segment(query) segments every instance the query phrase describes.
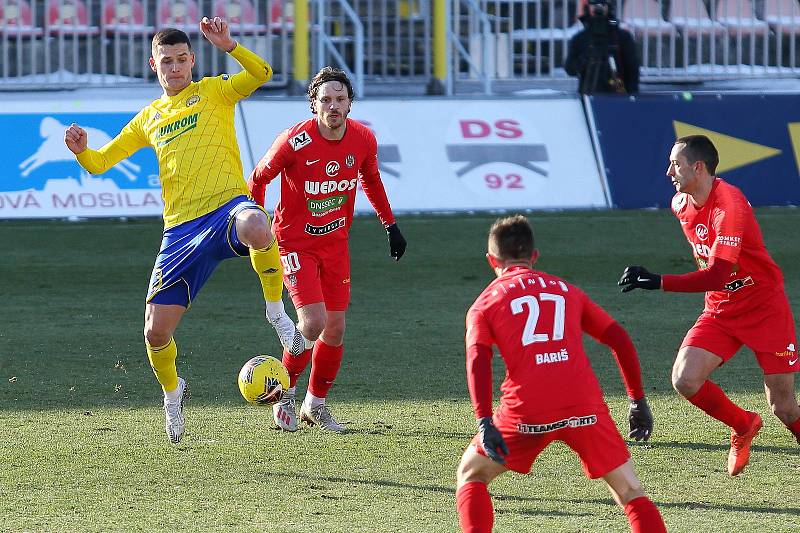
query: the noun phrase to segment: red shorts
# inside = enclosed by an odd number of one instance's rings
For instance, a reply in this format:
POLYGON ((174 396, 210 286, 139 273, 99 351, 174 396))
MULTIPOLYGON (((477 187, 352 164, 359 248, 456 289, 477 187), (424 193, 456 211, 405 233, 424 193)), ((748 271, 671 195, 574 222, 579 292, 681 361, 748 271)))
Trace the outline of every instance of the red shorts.
MULTIPOLYGON (((530 472, 533 463, 539 454, 553 441, 560 440, 572 449, 579 457, 586 476, 591 479, 600 478, 627 462, 630 458, 630 453, 611 416, 606 405, 602 404, 593 408, 565 411, 548 415, 546 423, 526 424, 511 423, 503 414, 501 406, 492 418, 500 431, 509 449, 509 454, 505 456, 507 468, 523 474, 530 472)), ((476 434, 471 443, 480 454, 486 456, 476 434)))
POLYGON ((793 315, 785 294, 781 298, 776 299, 770 307, 758 309, 740 316, 729 318, 723 313, 712 314, 704 312, 700 316, 693 327, 688 331, 682 343, 681 348, 688 346, 704 349, 716 355, 726 362, 744 345, 752 350, 765 375, 796 372, 800 371, 793 315))
POLYGON ((346 311, 350 300, 350 260, 347 242, 325 247, 317 247, 312 250, 297 250, 279 244, 280 256, 284 271, 283 277, 284 283, 296 309, 309 304, 324 302, 328 311, 346 311))

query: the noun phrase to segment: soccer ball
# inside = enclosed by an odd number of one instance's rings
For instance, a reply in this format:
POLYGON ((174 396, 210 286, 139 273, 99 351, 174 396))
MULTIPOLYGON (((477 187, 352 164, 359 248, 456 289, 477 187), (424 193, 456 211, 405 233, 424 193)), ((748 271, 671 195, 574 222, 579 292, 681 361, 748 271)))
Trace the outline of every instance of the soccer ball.
POLYGON ((239 390, 246 401, 256 405, 271 405, 281 400, 285 390, 289 389, 290 379, 287 371, 279 359, 266 355, 259 355, 246 362, 240 371, 238 377, 239 390))

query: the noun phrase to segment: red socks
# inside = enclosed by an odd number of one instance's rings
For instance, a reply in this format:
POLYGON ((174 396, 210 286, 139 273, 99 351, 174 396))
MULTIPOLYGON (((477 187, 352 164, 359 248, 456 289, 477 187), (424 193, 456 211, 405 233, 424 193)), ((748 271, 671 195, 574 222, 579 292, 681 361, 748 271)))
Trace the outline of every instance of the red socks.
POLYGON ((751 420, 751 415, 746 411, 732 402, 725 394, 720 387, 709 380, 706 380, 697 393, 687 400, 714 418, 722 422, 733 429, 737 434, 742 435, 748 431, 751 420))
POLYGON ((341 364, 343 353, 343 345, 337 346, 329 346, 318 338, 313 349, 312 365, 308 391, 315 396, 319 398, 325 398, 330 390, 337 375, 341 364))
POLYGON ((298 356, 291 355, 288 351, 284 350, 282 360, 283 365, 286 367, 290 377, 290 387, 295 387, 299 377, 308 365, 312 356, 312 349, 308 349, 298 356))
POLYGON ((489 495, 487 485, 481 482, 468 482, 459 488, 456 493, 457 510, 459 515, 459 522, 463 533, 491 533, 493 525, 494 514, 491 499, 489 495))
POLYGON ((628 518, 632 533, 666 533, 666 528, 662 518, 655 504, 647 496, 641 496, 630 501, 624 506, 624 511, 628 518))
POLYGON ((792 423, 786 426, 788 427, 788 428, 792 433, 795 437, 799 445, 800 443, 800 418, 799 418, 792 423))

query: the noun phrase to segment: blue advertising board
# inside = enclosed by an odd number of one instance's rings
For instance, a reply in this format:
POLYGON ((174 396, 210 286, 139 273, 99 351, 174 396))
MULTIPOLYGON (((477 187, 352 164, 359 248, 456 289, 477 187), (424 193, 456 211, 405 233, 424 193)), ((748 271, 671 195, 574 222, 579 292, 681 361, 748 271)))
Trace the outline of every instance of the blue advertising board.
POLYGON ((670 150, 676 137, 692 134, 704 134, 711 138, 720 153, 720 163, 716 174, 740 188, 753 206, 776 205, 800 205, 800 175, 798 171, 800 152, 800 95, 776 94, 704 94, 676 93, 645 95, 629 98, 601 95, 589 97, 589 112, 593 117, 613 206, 623 208, 668 207, 675 190, 666 174, 670 150))
POLYGON ((65 129, 73 122, 86 129, 89 147, 96 149, 110 141, 134 115, 134 113, 40 113, 0 113, 0 130, 9 134, 9 141, 0 145, 0 218, 37 217, 134 215, 159 215, 163 207, 160 192, 157 160, 152 149, 143 149, 115 165, 102 175, 92 176, 82 169, 63 141, 65 129))

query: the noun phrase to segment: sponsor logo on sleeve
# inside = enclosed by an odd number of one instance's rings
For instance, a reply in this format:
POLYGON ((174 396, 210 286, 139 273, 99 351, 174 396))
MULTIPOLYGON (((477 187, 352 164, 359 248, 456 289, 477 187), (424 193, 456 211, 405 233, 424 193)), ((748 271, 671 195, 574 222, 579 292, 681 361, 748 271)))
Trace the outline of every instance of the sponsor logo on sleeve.
POLYGON ((755 283, 751 276, 747 276, 747 277, 739 279, 733 280, 725 284, 724 289, 730 292, 736 291, 744 287, 754 285, 755 283))
POLYGON ((521 423, 516 425, 519 433, 528 434, 541 434, 556 431, 565 428, 575 428, 597 424, 597 417, 594 413, 586 416, 572 417, 549 423, 543 424, 527 424, 521 423))
POLYGON ((288 142, 294 151, 297 151, 302 148, 310 144, 313 141, 306 131, 302 131, 290 138, 288 142))
POLYGON ((315 226, 307 223, 304 228, 306 233, 310 235, 319 236, 323 235, 328 234, 340 228, 345 227, 346 223, 346 217, 342 217, 323 226, 315 226))
POLYGON ((741 242, 741 237, 737 236, 733 236, 717 235, 717 242, 721 245, 733 247, 739 247, 741 242))

